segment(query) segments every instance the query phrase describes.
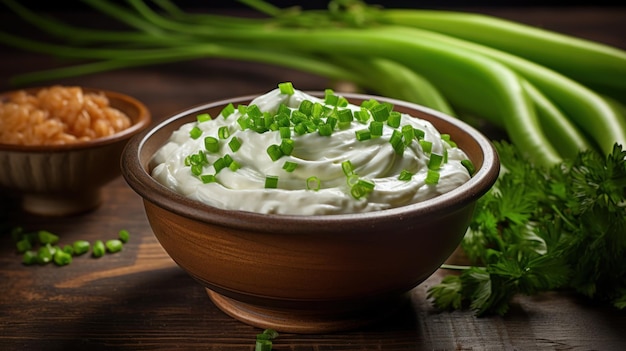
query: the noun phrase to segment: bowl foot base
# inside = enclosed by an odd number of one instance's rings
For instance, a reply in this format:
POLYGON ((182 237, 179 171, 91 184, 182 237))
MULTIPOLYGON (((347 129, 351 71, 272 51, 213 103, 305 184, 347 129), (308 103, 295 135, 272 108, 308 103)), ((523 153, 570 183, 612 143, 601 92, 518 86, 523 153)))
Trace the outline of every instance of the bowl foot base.
POLYGON ((99 191, 87 191, 75 193, 51 194, 25 194, 22 198, 22 209, 28 213, 44 216, 64 216, 77 214, 87 212, 99 206, 102 200, 101 192, 99 191))
POLYGON ((408 294, 398 296, 380 301, 373 301, 367 304, 352 306, 348 308, 320 308, 314 305, 309 308, 279 308, 249 304, 232 299, 209 289, 206 289, 211 300, 218 308, 230 316, 246 324, 265 329, 273 329, 279 332, 302 334, 317 334, 357 329, 383 320, 396 312, 403 305, 409 301, 408 294))

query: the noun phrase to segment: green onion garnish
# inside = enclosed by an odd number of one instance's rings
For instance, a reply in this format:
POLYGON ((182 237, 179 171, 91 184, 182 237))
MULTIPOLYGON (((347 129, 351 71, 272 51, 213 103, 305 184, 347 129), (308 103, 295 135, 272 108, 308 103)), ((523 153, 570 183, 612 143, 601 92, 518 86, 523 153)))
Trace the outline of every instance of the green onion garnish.
POLYGON ((211 120, 211 117, 209 113, 203 113, 196 116, 197 123, 198 122, 200 123, 205 122, 211 120))
POLYGON ((218 135, 219 139, 227 139, 230 135, 230 133, 227 126, 223 126, 218 129, 218 135))
POLYGON ((429 169, 426 176, 425 181, 426 184, 433 185, 438 183, 440 177, 440 173, 436 170, 429 169))
POLYGON ((319 178, 315 176, 310 176, 312 177, 308 177, 306 181, 306 186, 307 190, 319 191, 321 184, 321 182, 319 178))
POLYGON ((428 169, 432 170, 436 170, 440 168, 442 164, 444 156, 439 154, 433 153, 431 153, 430 158, 428 164, 428 169))
POLYGON ((278 88, 279 88, 281 94, 292 95, 295 93, 293 85, 291 82, 283 82, 278 84, 278 88))
POLYGON ((213 165, 216 174, 220 172, 223 169, 227 167, 228 167, 229 162, 223 157, 216 160, 213 165))
POLYGON ((214 137, 208 136, 209 137, 205 137, 204 141, 205 149, 210 152, 214 153, 219 151, 219 143, 218 139, 214 137))
POLYGON ((420 145, 424 153, 428 154, 431 153, 432 147, 432 143, 428 141, 421 139, 423 140, 419 140, 420 145))
POLYGON ((230 103, 224 107, 220 113, 223 117, 225 119, 235 112, 234 104, 230 103))
POLYGON ((461 163, 468 171, 470 175, 470 176, 474 174, 475 170, 475 166, 473 165, 472 161, 468 159, 465 159, 461 161, 461 163))
POLYGON ((279 133, 281 138, 283 139, 290 138, 291 136, 291 128, 288 126, 282 126, 280 127, 279 128, 279 133))
POLYGON ((345 160, 347 161, 343 161, 341 165, 343 171, 346 176, 350 176, 354 174, 354 171, 353 166, 350 160, 345 160))
POLYGON ((195 126, 190 130, 190 137, 193 139, 197 139, 201 136, 203 132, 202 131, 199 127, 195 126))
POLYGON ((267 149, 267 153, 274 162, 283 156, 283 153, 280 146, 275 144, 271 144, 267 149))
POLYGON ((293 139, 282 139, 281 142, 280 146, 280 150, 282 154, 281 156, 284 155, 291 155, 292 152, 294 148, 294 143, 293 139))
POLYGON ((294 162, 288 161, 286 161, 283 166, 282 168, 286 171, 288 172, 292 172, 297 168, 298 164, 294 162))
POLYGON ((210 183, 217 182, 217 179, 215 175, 211 174, 204 174, 206 175, 201 175, 200 178, 204 185, 205 184, 210 183))
POLYGON ((239 150, 242 144, 240 139, 236 136, 232 138, 231 139, 228 144, 231 150, 231 151, 235 152, 239 150))
POLYGON ((361 129, 363 130, 359 130, 355 131, 357 141, 365 141, 371 139, 371 131, 370 133, 369 129, 361 129))
POLYGON ((400 180, 407 181, 412 179, 413 173, 409 171, 404 169, 405 170, 402 170, 398 178, 400 180))
POLYGON ((375 121, 384 122, 388 120, 390 109, 389 111, 389 106, 386 104, 380 104, 373 106, 370 110, 372 116, 375 121))
POLYGON ((401 115, 399 112, 395 111, 391 111, 387 120, 387 123, 390 127, 397 128, 400 126, 401 120, 401 115))
POLYGON ((234 172, 241 168, 241 165, 237 162, 234 160, 232 160, 228 166, 229 169, 234 172))
POLYGON ((333 129, 331 125, 327 124, 323 124, 318 127, 318 132, 320 136, 331 136, 332 134, 333 129))
POLYGON ((265 188, 277 188, 278 184, 278 176, 267 175, 265 181, 265 188))
POLYGON ((355 199, 359 199, 366 196, 373 191, 374 187, 374 183, 363 179, 359 179, 351 188, 351 194, 355 199))
POLYGON ((368 128, 372 137, 379 137, 383 135, 383 122, 374 120, 372 121, 371 121, 368 128))

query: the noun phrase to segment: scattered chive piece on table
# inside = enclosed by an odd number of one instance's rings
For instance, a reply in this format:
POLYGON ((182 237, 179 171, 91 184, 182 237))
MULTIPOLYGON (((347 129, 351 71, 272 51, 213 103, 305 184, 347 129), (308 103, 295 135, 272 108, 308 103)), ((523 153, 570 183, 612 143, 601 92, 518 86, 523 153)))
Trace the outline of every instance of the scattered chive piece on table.
POLYGON ((130 234, 127 229, 123 229, 119 231, 118 234, 119 239, 124 243, 127 243, 130 237, 130 234))
POLYGON ((123 244, 121 240, 117 239, 110 239, 105 242, 105 246, 108 252, 113 253, 119 252, 123 249, 123 244))
POLYGON ((106 252, 106 248, 103 241, 101 240, 96 240, 93 245, 92 254, 92 256, 98 258, 104 256, 104 255, 106 252))

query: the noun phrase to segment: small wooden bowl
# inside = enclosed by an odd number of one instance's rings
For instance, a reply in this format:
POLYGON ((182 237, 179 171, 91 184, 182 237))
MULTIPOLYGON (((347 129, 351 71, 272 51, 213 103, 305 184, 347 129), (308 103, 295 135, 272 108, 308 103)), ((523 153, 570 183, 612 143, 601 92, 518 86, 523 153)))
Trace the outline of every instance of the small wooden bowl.
MULTIPOLYGON (((129 128, 110 136, 72 144, 48 146, 31 146, 7 144, 0 143, 0 163, 2 167, 0 174, 0 187, 4 192, 20 197, 23 210, 34 214, 46 216, 65 216, 93 210, 102 203, 102 187, 120 175, 120 158, 124 147, 130 138, 147 128, 151 122, 150 112, 145 105, 133 97, 117 92, 88 88, 82 88, 84 92, 101 92, 105 94, 111 106, 125 113, 133 122, 129 128)), ((6 99, 12 92, 0 93, 0 99, 6 99)), ((30 93, 37 92, 40 88, 24 89, 30 93)))
POLYGON ((155 235, 172 259, 184 270, 205 287, 212 301, 227 314, 250 325, 295 333, 323 333, 356 328, 380 320, 400 307, 407 293, 434 273, 459 244, 470 222, 476 200, 488 191, 497 179, 500 162, 490 141, 475 129, 459 120, 414 104, 370 95, 341 94, 355 105, 372 98, 391 102, 396 110, 431 121, 440 132, 450 134, 452 138, 469 156, 477 170, 472 179, 454 190, 426 201, 398 208, 366 213, 306 216, 270 215, 215 208, 187 198, 163 186, 150 176, 150 162, 153 155, 182 124, 193 121, 199 113, 208 112, 215 117, 227 103, 248 104, 254 96, 230 99, 195 107, 174 116, 133 138, 123 153, 122 173, 129 185, 143 198, 146 214, 155 235))

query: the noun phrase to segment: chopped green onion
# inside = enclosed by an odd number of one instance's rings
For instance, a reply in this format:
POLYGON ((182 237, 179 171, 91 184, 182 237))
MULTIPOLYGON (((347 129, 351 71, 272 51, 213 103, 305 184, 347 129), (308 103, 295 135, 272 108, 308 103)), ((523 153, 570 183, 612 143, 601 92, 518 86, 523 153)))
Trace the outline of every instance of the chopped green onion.
POLYGON ((280 146, 275 144, 271 144, 267 149, 267 153, 274 162, 283 156, 283 153, 280 146))
POLYGON ((426 176, 425 181, 426 184, 433 185, 438 183, 440 177, 440 173, 437 170, 429 169, 426 176))
POLYGON ((322 136, 331 136, 332 134, 333 129, 331 125, 327 124, 323 124, 319 126, 318 131, 319 135, 322 136))
POLYGON ((309 190, 317 191, 319 190, 321 186, 321 182, 319 178, 316 176, 310 176, 312 177, 308 177, 306 181, 306 189, 309 190))
POLYGON ((59 241, 59 237, 56 235, 48 231, 44 230, 37 231, 37 235, 39 243, 44 244, 55 244, 59 241))
POLYGON ((415 129, 410 125, 405 125, 401 128, 403 136, 405 145, 410 145, 415 137, 415 129))
POLYGON ((398 178, 400 180, 407 181, 412 179, 413 173, 409 171, 404 169, 405 170, 402 170, 398 178))
POLYGON ((379 137, 383 135, 383 122, 374 120, 370 122, 369 129, 370 132, 372 137, 379 137))
POLYGON ((225 119, 235 112, 234 104, 230 103, 224 107, 220 113, 225 119))
POLYGON ((294 148, 294 140, 292 139, 283 139, 281 140, 280 149, 282 155, 291 155, 294 148))
POLYGON ((390 109, 389 111, 389 106, 386 104, 380 104, 373 106, 370 110, 372 116, 375 121, 384 122, 388 120, 390 109))
POLYGON ((468 171, 470 175, 470 176, 474 174, 475 170, 475 166, 473 165, 472 161, 468 159, 465 159, 461 161, 461 163, 468 171))
POLYGON ((19 253, 23 253, 31 249, 32 249, 32 245, 30 241, 26 238, 24 238, 16 243, 17 250, 19 253))
POLYGON ((290 82, 283 82, 278 84, 278 88, 279 88, 281 94, 292 95, 294 94, 294 88, 292 83, 290 82))
POLYGON ((219 142, 217 138, 211 136, 207 136, 204 140, 204 145, 206 150, 214 153, 219 151, 219 142))
POLYGON ((67 253, 62 250, 56 250, 53 257, 53 260, 56 265, 61 266, 67 265, 71 263, 72 261, 72 255, 67 253))
POLYGON ((37 252, 37 262, 40 264, 46 264, 52 261, 53 259, 54 254, 56 250, 50 245, 52 244, 47 244, 45 245, 40 247, 37 252))
POLYGON ((357 184, 360 178, 359 177, 357 174, 352 174, 348 176, 347 175, 346 182, 350 188, 357 184))
POLYGON ((93 245, 92 256, 96 258, 103 257, 106 252, 106 248, 104 242, 101 240, 96 240, 93 245))
POLYGON ((74 255, 81 255, 89 251, 90 247, 90 243, 88 241, 84 240, 77 240, 72 244, 74 255))
POLYGON ((400 126, 401 120, 401 113, 396 111, 391 111, 387 120, 387 123, 390 127, 397 128, 400 126))
POLYGON ((457 147, 457 144, 453 141, 451 140, 451 136, 448 134, 441 134, 441 139, 445 142, 452 147, 457 147))
POLYGON ((354 171, 353 166, 350 160, 345 160, 347 161, 343 161, 341 165, 343 171, 346 176, 350 176, 354 174, 354 171))
POLYGON ((126 243, 129 241, 130 235, 129 231, 125 229, 123 229, 119 231, 118 234, 119 239, 124 243, 126 243))
POLYGON ((339 97, 336 95, 335 95, 333 90, 331 89, 325 89, 325 98, 324 100, 325 104, 332 106, 337 106, 339 101, 339 97))
POLYGON ((31 250, 24 252, 24 253, 22 257, 22 263, 26 265, 32 265, 36 263, 38 263, 38 256, 37 252, 31 250))
POLYGON ((351 188, 351 194, 355 199, 359 199, 365 196, 366 196, 373 191, 374 187, 375 186, 373 182, 367 180, 361 179, 359 179, 351 188))
POLYGON ((218 135, 219 139, 227 139, 230 135, 230 133, 227 126, 221 126, 218 130, 218 135))
POLYGON ((369 120, 371 116, 368 110, 364 108, 362 108, 358 111, 354 111, 353 115, 356 120, 363 124, 366 124, 369 120))
POLYGON ((257 105, 249 105, 246 110, 246 114, 252 118, 254 119, 261 118, 263 117, 263 113, 257 105))
POLYGON ((203 113, 196 116, 197 123, 198 122, 200 123, 205 122, 211 120, 211 117, 209 113, 203 113))
POLYGON ((286 139, 291 137, 291 128, 287 126, 281 126, 283 127, 279 127, 279 132, 280 136, 282 139, 286 139))
POLYGON ((278 184, 278 176, 267 175, 265 181, 265 188, 277 188, 278 184))
POLYGON ((418 140, 422 140, 425 136, 425 132, 423 130, 415 128, 414 131, 414 133, 416 137, 418 140))
POLYGON ((190 130, 190 137, 193 139, 197 139, 201 136, 203 132, 202 131, 199 127, 195 126, 190 130))
POLYGON ((391 136, 389 141, 392 146, 394 150, 398 155, 402 155, 405 149, 405 145, 403 141, 403 134, 397 130, 394 129, 391 136))
POLYGON ((312 101, 308 100, 302 100, 298 108, 298 112, 299 111, 306 115, 312 115, 312 111, 314 103, 312 101))
POLYGON ((203 165, 201 164, 193 164, 191 167, 191 172, 192 174, 197 176, 201 174, 203 171, 203 165))
POLYGON ((62 251, 73 256, 74 254, 73 246, 71 245, 64 245, 64 248, 63 246, 62 251))
POLYGON ((223 169, 227 167, 228 167, 228 160, 223 157, 220 157, 222 158, 218 158, 214 163, 213 166, 216 174, 220 172, 223 169))
POLYGON ((229 169, 234 172, 241 168, 241 165, 237 162, 233 160, 228 166, 229 169))
POLYGON ((440 168, 442 164, 443 160, 443 155, 438 154, 434 153, 431 153, 430 158, 428 162, 428 168, 432 170, 436 170, 440 168))
POLYGON ((363 130, 359 130, 355 131, 357 141, 365 141, 371 139, 371 131, 370 133, 369 129, 361 129, 363 130))
POLYGON ((432 147, 432 143, 423 139, 419 141, 421 147, 424 153, 428 154, 431 153, 432 147))
POLYGON ((231 139, 228 144, 231 151, 235 152, 239 150, 242 144, 240 139, 236 136, 232 138, 231 139))
POLYGON ((282 168, 286 171, 288 172, 292 172, 297 168, 298 164, 294 162, 288 161, 286 161, 283 166, 282 168))
POLYGON ((200 178, 204 185, 205 184, 217 182, 217 179, 215 175, 211 174, 204 174, 206 175, 201 175, 200 178))
POLYGON ((315 102, 312 108, 311 112, 311 116, 314 118, 321 118, 324 113, 328 110, 325 106, 317 102, 315 102))
POLYGON ((108 240, 105 242, 105 246, 108 252, 115 253, 121 251, 123 248, 123 244, 121 240, 117 239, 110 239, 112 240, 108 240))

